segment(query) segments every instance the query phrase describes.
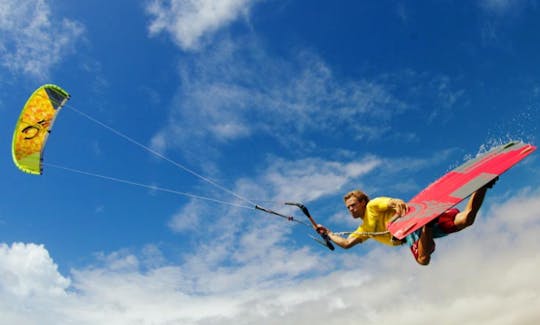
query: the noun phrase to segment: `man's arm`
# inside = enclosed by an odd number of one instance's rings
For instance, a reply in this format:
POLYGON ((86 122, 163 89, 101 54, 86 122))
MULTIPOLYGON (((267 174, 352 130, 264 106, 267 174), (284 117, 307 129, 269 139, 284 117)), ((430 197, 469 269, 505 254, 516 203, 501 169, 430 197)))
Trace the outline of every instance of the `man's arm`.
POLYGON ((340 236, 333 233, 329 231, 328 234, 327 232, 329 238, 336 244, 341 247, 345 249, 351 248, 352 247, 363 242, 364 240, 365 239, 359 236, 350 236, 346 238, 340 236))
POLYGON ((319 224, 316 231, 321 232, 327 235, 330 239, 333 242, 339 246, 345 249, 351 248, 352 247, 363 242, 366 239, 360 236, 350 236, 346 238, 340 236, 335 234, 332 232, 327 228, 319 224))

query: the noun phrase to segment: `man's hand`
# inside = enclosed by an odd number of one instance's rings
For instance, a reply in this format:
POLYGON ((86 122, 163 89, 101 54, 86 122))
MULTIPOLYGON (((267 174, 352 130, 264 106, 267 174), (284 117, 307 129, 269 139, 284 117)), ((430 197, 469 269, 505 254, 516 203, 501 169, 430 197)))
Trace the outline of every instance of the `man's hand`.
POLYGON ((329 235, 327 234, 331 231, 330 230, 322 225, 318 224, 316 228, 317 233, 318 233, 322 235, 329 235))
POLYGON ((395 210, 396 214, 400 216, 404 216, 408 211, 408 207, 406 203, 403 200, 399 199, 391 199, 390 202, 389 206, 393 209, 395 210))

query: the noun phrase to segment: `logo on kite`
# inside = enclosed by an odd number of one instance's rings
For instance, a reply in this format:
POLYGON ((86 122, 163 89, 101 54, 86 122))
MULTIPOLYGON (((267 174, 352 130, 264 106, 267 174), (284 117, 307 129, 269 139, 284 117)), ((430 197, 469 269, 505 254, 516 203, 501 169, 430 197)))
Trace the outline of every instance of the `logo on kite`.
POLYGON ((41 131, 46 130, 50 125, 50 121, 43 120, 36 122, 38 123, 34 125, 30 125, 24 128, 20 131, 26 135, 25 140, 30 140, 34 138, 39 135, 41 131))
POLYGON ((15 165, 20 169, 25 172, 33 174, 42 174, 42 169, 41 162, 48 135, 52 127, 55 118, 64 104, 66 103, 70 96, 66 91, 55 85, 47 84, 40 87, 34 91, 27 101, 22 110, 16 125, 13 137, 12 148, 12 154, 15 165))

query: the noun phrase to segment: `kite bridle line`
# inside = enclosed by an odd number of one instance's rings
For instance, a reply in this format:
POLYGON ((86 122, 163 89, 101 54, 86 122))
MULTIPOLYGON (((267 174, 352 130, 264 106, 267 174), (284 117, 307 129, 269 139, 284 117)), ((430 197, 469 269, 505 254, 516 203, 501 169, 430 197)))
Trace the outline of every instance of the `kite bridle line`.
MULTIPOLYGON (((139 142, 134 139, 110 126, 87 114, 79 110, 72 105, 68 104, 63 101, 63 107, 68 108, 74 112, 129 142, 134 145, 139 147, 157 157, 164 160, 203 181, 221 190, 230 194, 238 199, 251 205, 250 209, 252 209, 258 204, 244 197, 223 186, 212 180, 177 162, 155 150, 139 142)), ((240 206, 234 204, 210 198, 172 190, 155 187, 153 186, 120 179, 108 176, 101 175, 56 165, 46 164, 49 166, 87 175, 127 184, 154 189, 177 194, 194 198, 202 199, 237 206, 240 206)), ((58 103, 58 101, 53 98, 47 97, 51 102, 58 103)))
MULTIPOLYGON (((236 193, 212 180, 177 162, 155 150, 139 142, 134 139, 110 126, 87 114, 79 110, 72 105, 66 103, 67 99, 61 101, 62 107, 68 108, 80 115, 127 141, 139 147, 157 157, 164 160, 203 181, 225 192, 226 192, 240 200, 250 204, 254 206, 258 204, 236 193)), ((55 98, 46 97, 52 102, 59 104, 59 103, 55 98)), ((108 176, 103 176, 100 178, 108 178, 108 176)), ((125 183, 129 183, 129 181, 122 181, 125 183)), ((37 94, 35 96, 41 96, 43 95, 37 94)), ((86 174, 92 174, 91 172, 86 174)), ((70 168, 63 168, 66 169, 70 168)), ((85 173, 85 172, 79 171, 85 173)))
MULTIPOLYGON (((331 250, 335 249, 328 235, 318 230, 318 226, 310 214, 308 210, 303 204, 287 202, 284 204, 298 207, 310 221, 311 225, 295 218, 275 211, 262 206, 247 198, 242 196, 210 179, 179 163, 159 152, 139 142, 125 134, 91 116, 79 110, 72 105, 67 104, 64 99, 62 106, 69 109, 83 117, 144 150, 155 156, 168 162, 178 168, 215 187, 250 205, 245 205, 229 202, 194 194, 137 182, 100 174, 85 171, 58 165, 41 162, 46 166, 84 175, 90 176, 124 184, 131 185, 182 196, 194 199, 203 200, 233 207, 258 210, 314 229, 322 239, 322 241, 314 237, 310 237, 316 241, 331 250)), ((340 235, 349 234, 356 234, 370 236, 386 235, 388 231, 384 232, 370 233, 347 232, 335 233, 340 235)), ((49 100, 56 102, 54 98, 49 98, 49 100)))
POLYGON ((224 201, 212 198, 194 194, 161 187, 153 185, 145 184, 137 182, 105 175, 90 172, 72 168, 48 163, 42 162, 43 165, 49 167, 63 170, 84 175, 107 180, 119 183, 136 186, 144 188, 155 191, 159 191, 195 199, 208 201, 224 205, 228 205, 234 207, 248 209, 252 210, 254 208, 251 206, 243 205, 231 202, 224 201))
MULTIPOLYGON (((253 210, 253 209, 257 210, 286 219, 288 221, 298 223, 310 228, 317 227, 309 224, 292 216, 289 216, 264 207, 260 205, 251 206, 233 203, 199 195, 194 194, 161 187, 137 182, 110 176, 94 173, 72 168, 50 163, 43 163, 42 164, 50 168, 54 168, 97 178, 99 178, 114 182, 145 188, 154 191, 159 191, 199 200, 203 200, 223 205, 227 205, 232 207, 253 210)), ((332 243, 324 243, 313 237, 313 239, 327 247, 331 247, 332 243)), ((287 205, 298 205, 298 203, 284 203, 287 205)))
MULTIPOLYGON (((159 158, 164 160, 203 181, 215 187, 232 195, 241 201, 250 204, 250 206, 233 203, 193 194, 141 183, 109 176, 84 171, 72 168, 42 162, 43 165, 72 172, 116 182, 174 194, 183 196, 195 199, 204 200, 240 208, 259 210, 285 219, 289 221, 299 223, 311 228, 315 229, 324 241, 324 243, 314 238, 318 242, 332 250, 335 249, 327 235, 317 231, 317 225, 313 219, 305 206, 299 203, 286 203, 284 204, 296 206, 302 210, 311 223, 311 225, 305 222, 264 207, 243 196, 242 196, 210 179, 179 163, 159 152, 139 142, 125 134, 91 116, 77 109, 72 105, 64 103, 64 107, 69 109, 83 117, 144 150, 159 158)), ((52 101, 55 99, 48 98, 52 101)))
POLYGON ((292 216, 286 215, 268 208, 259 205, 255 205, 255 209, 260 211, 280 217, 287 220, 288 221, 298 223, 310 228, 311 228, 311 225, 307 223, 297 219, 292 216))
POLYGON ((104 123, 94 118, 70 105, 66 105, 67 108, 69 108, 75 112, 93 122, 131 143, 137 146, 159 158, 166 161, 175 166, 209 184, 221 190, 230 194, 240 200, 255 206, 258 204, 244 197, 221 185, 214 181, 175 161, 161 153, 139 142, 123 133, 104 123))

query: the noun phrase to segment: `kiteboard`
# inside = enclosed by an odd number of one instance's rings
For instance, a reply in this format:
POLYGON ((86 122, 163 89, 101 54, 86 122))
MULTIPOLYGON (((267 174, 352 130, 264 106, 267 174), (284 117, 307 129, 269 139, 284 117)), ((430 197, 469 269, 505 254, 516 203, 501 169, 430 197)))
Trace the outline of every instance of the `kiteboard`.
POLYGON ((500 145, 452 170, 434 182, 408 202, 409 210, 406 215, 398 218, 387 227, 391 234, 398 239, 402 239, 439 216, 448 209, 458 204, 474 192, 486 185, 536 150, 535 146, 521 142, 513 141, 504 145, 500 145))

